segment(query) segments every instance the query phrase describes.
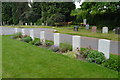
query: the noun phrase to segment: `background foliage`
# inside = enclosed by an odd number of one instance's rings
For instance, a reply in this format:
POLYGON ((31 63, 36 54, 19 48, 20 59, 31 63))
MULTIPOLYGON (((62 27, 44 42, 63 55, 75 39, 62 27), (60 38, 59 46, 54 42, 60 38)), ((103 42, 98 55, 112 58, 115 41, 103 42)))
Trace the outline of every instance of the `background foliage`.
POLYGON ((28 7, 28 3, 26 2, 19 2, 21 3, 14 2, 10 3, 12 2, 5 3, 5 1, 2 6, 2 21, 6 24, 16 24, 14 25, 21 23, 38 23, 36 24, 41 25, 43 22, 46 25, 55 25, 55 23, 64 22, 70 22, 72 21, 74 25, 76 24, 80 25, 81 22, 83 22, 83 19, 87 18, 87 23, 89 23, 91 25, 99 26, 97 27, 100 28, 104 26, 108 26, 110 30, 111 29, 114 29, 112 28, 119 27, 120 25, 120 2, 88 2, 84 2, 81 6, 81 8, 75 9, 75 4, 74 6, 73 2, 47 2, 33 3, 31 8, 28 7))

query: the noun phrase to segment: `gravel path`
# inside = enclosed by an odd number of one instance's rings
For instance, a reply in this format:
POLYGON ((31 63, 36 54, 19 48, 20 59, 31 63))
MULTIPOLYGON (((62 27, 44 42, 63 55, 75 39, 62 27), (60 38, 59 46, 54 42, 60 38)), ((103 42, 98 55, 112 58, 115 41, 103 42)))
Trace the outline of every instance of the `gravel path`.
MULTIPOLYGON (((53 33, 54 29, 44 28, 24 28, 25 30, 25 34, 29 35, 30 30, 33 29, 34 31, 34 36, 38 38, 40 37, 40 31, 44 30, 45 32, 45 36, 46 40, 52 40, 53 41, 54 40, 53 35, 53 33)), ((81 35, 81 47, 86 48, 86 47, 90 47, 95 50, 99 49, 98 48, 98 40, 100 39, 88 37, 82 37, 81 35)), ((120 42, 116 41, 111 41, 110 46, 110 52, 114 54, 118 54, 119 53, 120 55, 120 51, 117 50, 120 50, 120 45, 117 44, 120 44, 120 42)), ((14 28, 4 27, 0 27, 0 36, 1 34, 4 35, 8 35, 16 33, 15 32, 14 28)), ((60 42, 63 43, 67 43, 72 44, 72 36, 74 35, 61 34, 60 37, 60 42)), ((21 32, 21 29, 23 28, 18 28, 18 31, 21 32)))

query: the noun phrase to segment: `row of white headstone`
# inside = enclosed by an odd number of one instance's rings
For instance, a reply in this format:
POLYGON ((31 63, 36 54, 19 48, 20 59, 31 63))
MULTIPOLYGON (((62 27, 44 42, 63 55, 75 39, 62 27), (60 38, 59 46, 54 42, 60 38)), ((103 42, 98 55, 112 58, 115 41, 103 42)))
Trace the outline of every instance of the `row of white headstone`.
MULTIPOLYGON (((36 25, 36 23, 32 24, 34 23, 30 23, 31 27, 32 25, 36 25)), ((26 26, 28 26, 28 23, 25 23, 26 26)))
MULTIPOLYGON (((109 60, 110 52, 110 40, 103 39, 99 39, 98 44, 98 50, 99 52, 103 52, 107 60, 108 58, 109 60)), ((81 47, 81 37, 79 36, 73 36, 72 39, 72 47, 74 52, 77 50, 75 49, 80 49, 81 47)), ((60 46, 60 33, 54 33, 54 45, 59 46, 60 46)), ((45 45, 45 31, 41 31, 40 34, 40 39, 43 45, 44 43, 45 45)), ((30 36, 34 41, 34 30, 30 30, 30 36)), ((22 30, 22 34, 24 37, 25 33, 25 31, 23 28, 22 30)), ((16 27, 15 29, 15 33, 17 33, 18 32, 16 27)))

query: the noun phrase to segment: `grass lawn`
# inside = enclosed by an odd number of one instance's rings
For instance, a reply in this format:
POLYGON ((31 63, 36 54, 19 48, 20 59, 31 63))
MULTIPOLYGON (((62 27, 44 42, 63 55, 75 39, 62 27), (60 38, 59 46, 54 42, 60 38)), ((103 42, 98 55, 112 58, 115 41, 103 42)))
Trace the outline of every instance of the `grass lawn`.
POLYGON ((84 62, 74 59, 68 57, 60 54, 57 54, 49 50, 42 48, 40 48, 36 46, 30 45, 30 44, 15 40, 9 38, 9 36, 3 36, 2 40, 3 40, 2 44, 3 50, 2 48, 3 58, 3 66, 2 64, 3 70, 3 78, 117 78, 118 76, 118 72, 113 71, 104 67, 100 66, 99 65, 86 62, 84 62))
MULTIPOLYGON (((59 33, 67 34, 74 35, 84 36, 88 37, 99 38, 111 40, 118 41, 120 41, 118 38, 118 34, 117 36, 113 31, 109 31, 109 32, 110 33, 106 34, 101 33, 101 29, 100 31, 99 29, 97 33, 93 33, 91 29, 89 30, 84 29, 86 28, 80 28, 78 32, 73 31, 73 27, 75 26, 65 27, 67 26, 63 27, 55 27, 54 29, 58 30, 59 33)), ((53 28, 50 26, 5 26, 8 27, 19 27, 32 28, 53 28)))
POLYGON ((0 36, 0 80, 2 77, 2 36, 0 36))

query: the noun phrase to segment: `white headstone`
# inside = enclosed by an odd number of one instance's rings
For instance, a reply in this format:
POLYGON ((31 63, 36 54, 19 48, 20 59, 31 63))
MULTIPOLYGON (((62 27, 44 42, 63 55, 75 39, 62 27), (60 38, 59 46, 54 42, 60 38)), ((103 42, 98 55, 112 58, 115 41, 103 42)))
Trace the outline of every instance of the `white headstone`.
POLYGON ((54 33, 54 45, 59 46, 60 46, 60 33, 54 33))
POLYGON ((103 33, 108 33, 108 27, 103 27, 102 32, 103 33))
POLYGON ((34 31, 32 30, 30 30, 30 36, 34 42, 34 31))
POLYGON ((83 24, 86 25, 87 21, 87 19, 83 19, 83 24))
POLYGON ((22 34, 24 37, 25 33, 25 29, 22 29, 22 34))
POLYGON ((27 26, 27 23, 24 24, 27 26))
POLYGON ((80 41, 80 36, 74 36, 73 35, 72 40, 73 51, 76 52, 76 50, 81 48, 81 42, 80 44, 81 39, 80 41))
POLYGON ((32 27, 32 22, 30 24, 32 27))
POLYGON ((86 29, 90 29, 88 28, 90 27, 88 23, 86 26, 86 29))
POLYGON ((44 26, 44 23, 42 23, 42 26, 44 26))
POLYGON ((98 51, 104 53, 104 54, 107 60, 108 58, 109 60, 110 52, 110 40, 103 39, 99 39, 98 47, 98 51))
POLYGON ((43 45, 45 44, 45 31, 41 31, 40 34, 40 40, 43 45))
POLYGON ((18 31, 18 28, 15 28, 15 33, 19 32, 18 31))

